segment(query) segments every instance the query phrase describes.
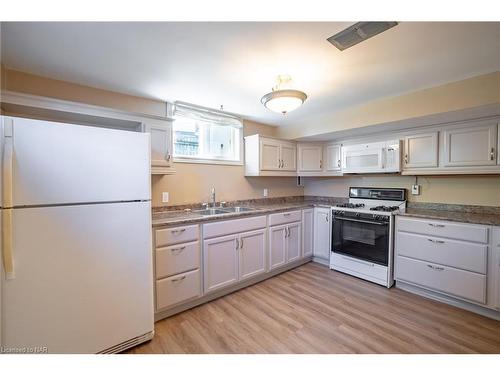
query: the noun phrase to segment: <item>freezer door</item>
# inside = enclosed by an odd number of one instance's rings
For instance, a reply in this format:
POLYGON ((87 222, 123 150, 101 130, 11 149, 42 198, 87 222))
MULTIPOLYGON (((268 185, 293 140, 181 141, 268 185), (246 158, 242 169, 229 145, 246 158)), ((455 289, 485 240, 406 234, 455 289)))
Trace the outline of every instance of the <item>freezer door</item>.
POLYGON ((4 153, 4 188, 8 185, 12 187, 12 206, 18 207, 27 206, 141 200, 150 200, 150 159, 148 134, 28 119, 11 117, 13 122, 12 141, 13 156, 11 162, 12 176, 5 175, 5 170, 9 169, 8 153, 4 153))
POLYGON ((13 210, 13 255, 16 278, 2 281, 2 348, 47 348, 48 353, 95 353, 144 334, 153 331, 153 289, 150 202, 104 204, 18 209, 13 210))

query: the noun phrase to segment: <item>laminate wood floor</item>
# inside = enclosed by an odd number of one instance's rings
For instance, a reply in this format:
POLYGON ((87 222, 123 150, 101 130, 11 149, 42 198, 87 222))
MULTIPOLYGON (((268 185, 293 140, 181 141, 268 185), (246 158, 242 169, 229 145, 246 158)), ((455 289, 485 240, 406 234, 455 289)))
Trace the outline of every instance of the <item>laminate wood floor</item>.
POLYGON ((500 322, 479 315, 394 288, 389 289, 334 271, 315 263, 309 263, 257 284, 155 323, 155 339, 128 351, 128 353, 500 353, 500 322))

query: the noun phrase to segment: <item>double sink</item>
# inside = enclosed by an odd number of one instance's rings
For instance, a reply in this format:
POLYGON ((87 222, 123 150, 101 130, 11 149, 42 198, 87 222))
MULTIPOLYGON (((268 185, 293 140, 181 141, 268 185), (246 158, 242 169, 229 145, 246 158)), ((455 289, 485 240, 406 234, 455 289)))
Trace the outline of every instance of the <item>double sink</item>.
POLYGON ((253 208, 245 207, 241 207, 237 206, 239 207, 209 208, 201 210, 195 210, 191 212, 207 216, 231 213, 235 213, 252 211, 256 210, 253 208))

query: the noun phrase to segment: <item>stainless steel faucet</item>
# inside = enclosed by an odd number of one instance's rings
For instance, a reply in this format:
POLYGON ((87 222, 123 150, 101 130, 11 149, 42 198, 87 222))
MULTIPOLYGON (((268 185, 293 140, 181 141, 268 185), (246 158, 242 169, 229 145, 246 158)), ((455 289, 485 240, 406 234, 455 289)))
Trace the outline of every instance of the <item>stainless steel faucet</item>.
POLYGON ((213 186, 211 189, 210 200, 211 198, 211 203, 212 207, 216 208, 216 196, 215 189, 213 186))

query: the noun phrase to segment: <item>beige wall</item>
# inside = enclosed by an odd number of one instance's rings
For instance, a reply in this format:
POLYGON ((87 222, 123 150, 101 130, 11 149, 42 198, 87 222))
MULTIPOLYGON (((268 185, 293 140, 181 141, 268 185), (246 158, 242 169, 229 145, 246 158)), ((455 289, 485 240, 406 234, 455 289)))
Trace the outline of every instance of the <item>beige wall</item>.
POLYGON ((415 118, 478 107, 497 103, 500 104, 500 71, 478 76, 464 80, 410 93, 405 95, 377 100, 343 110, 321 119, 314 119, 307 127, 303 126, 294 127, 292 126, 282 127, 277 135, 281 137, 292 139, 350 129, 405 120, 415 118))
MULTIPOLYGON (((295 195, 303 195, 303 188, 296 186, 296 177, 244 177, 244 166, 175 163, 176 174, 168 176, 153 176, 153 206, 162 206, 161 198, 162 192, 169 192, 169 205, 174 205, 209 201, 211 186, 216 188, 216 200, 221 201, 228 201, 242 199, 263 198, 263 188, 268 188, 269 197, 277 197, 295 195)), ((275 135, 277 128, 248 121, 244 121, 244 136, 255 134, 275 135)))
MULTIPOLYGON (((294 195, 303 195, 303 187, 296 187, 296 178, 281 178, 261 177, 244 178, 244 166, 233 166, 198 164, 175 163, 177 174, 170 176, 152 176, 152 192, 153 206, 164 205, 161 201, 162 192, 169 192, 170 198, 168 205, 173 205, 209 201, 209 191, 212 186, 216 187, 217 199, 225 201, 263 197, 263 188, 268 188, 270 197, 294 195)), ((165 115, 165 103, 61 81, 51 79, 8 69, 2 69, 2 77, 1 83, 3 89, 73 101, 116 108, 134 112, 158 115, 165 115)), ((276 128, 245 120, 244 127, 244 134, 249 135, 258 133, 275 136, 276 128)))
POLYGON ((164 102, 133 96, 67 82, 52 79, 9 69, 3 67, 2 89, 30 94, 50 97, 89 104, 115 108, 127 111, 152 115, 166 116, 166 106, 164 102))
POLYGON ((415 176, 357 176, 351 177, 345 176, 334 178, 306 178, 304 191, 305 195, 316 195, 342 197, 347 197, 349 186, 399 187, 408 189, 408 200, 414 202, 430 202, 456 204, 464 204, 494 206, 500 206, 500 176, 452 176, 418 177, 418 183, 421 187, 421 196, 411 196, 410 189, 415 182, 415 176))

